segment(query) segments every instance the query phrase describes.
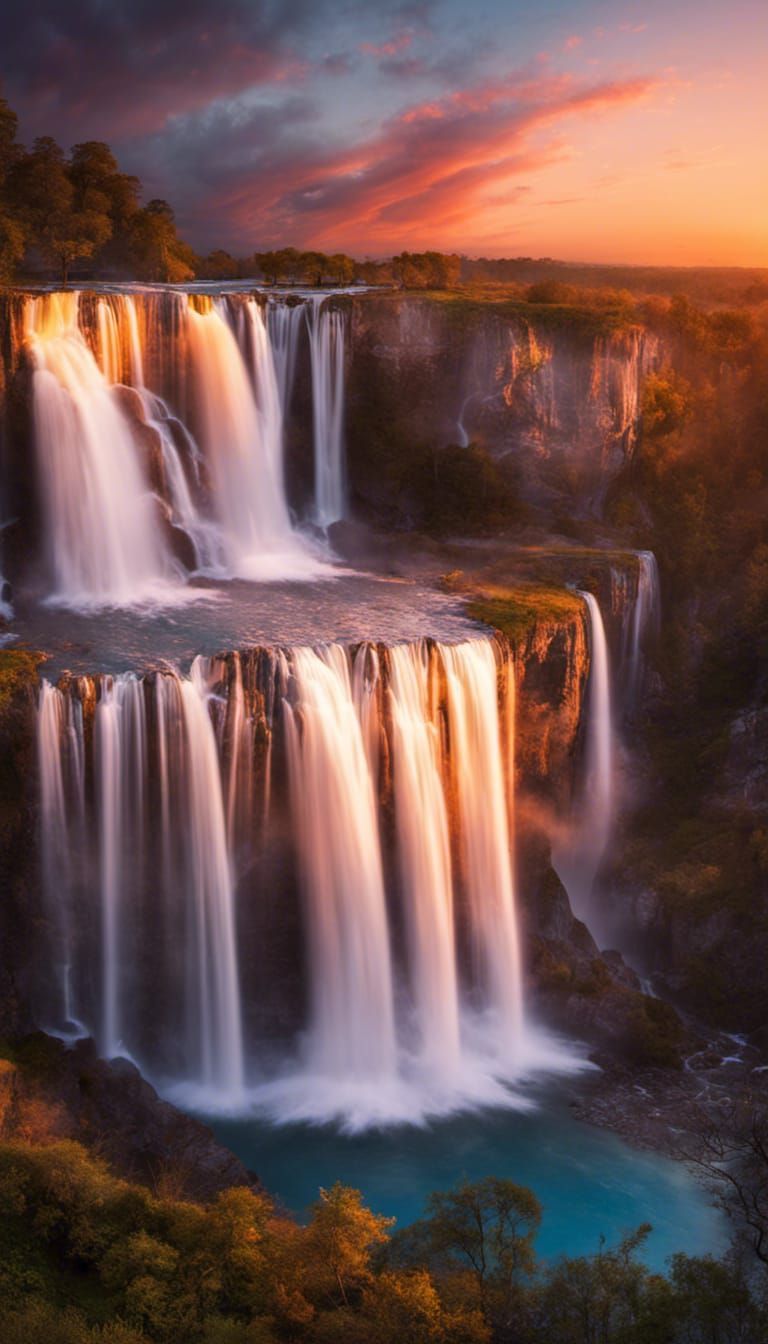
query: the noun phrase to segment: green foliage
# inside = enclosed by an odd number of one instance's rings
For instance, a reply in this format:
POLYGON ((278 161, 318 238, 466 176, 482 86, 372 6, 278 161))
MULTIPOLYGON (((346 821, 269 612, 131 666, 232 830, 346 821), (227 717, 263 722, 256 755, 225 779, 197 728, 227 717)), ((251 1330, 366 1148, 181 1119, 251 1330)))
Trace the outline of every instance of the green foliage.
POLYGON ((421 253, 412 253, 404 252, 392 258, 392 273, 396 282, 406 289, 440 290, 453 288, 458 284, 461 266, 461 258, 455 254, 444 254, 432 251, 421 253))
POLYGON ((295 283, 301 282, 319 287, 327 283, 347 286, 355 277, 357 268, 353 258, 341 253, 329 255, 316 251, 300 251, 290 246, 274 251, 255 253, 249 260, 251 272, 260 275, 270 284, 285 282, 295 283))
POLYGON ((542 1212, 533 1192, 513 1182, 489 1178, 431 1196, 421 1221, 391 1237, 391 1221, 368 1211, 358 1192, 339 1185, 322 1193, 305 1228, 277 1215, 269 1199, 248 1189, 230 1189, 206 1206, 164 1199, 117 1177, 75 1143, 25 1144, 0 1144, 0 1336, 5 1344, 219 1344, 421 1344, 688 1344, 692 1341, 744 1344, 763 1337, 766 1321, 761 1295, 737 1260, 675 1256, 668 1277, 648 1273, 640 1258, 648 1227, 627 1234, 615 1249, 601 1244, 596 1254, 539 1265, 533 1247, 542 1212))
POLYGON ((125 271, 129 266, 140 278, 179 281, 193 277, 197 258, 177 236, 173 214, 166 202, 154 201, 139 209, 139 179, 121 172, 109 146, 96 140, 75 144, 68 158, 52 136, 39 137, 28 152, 16 140, 16 118, 5 102, 0 99, 0 282, 11 280, 22 263, 35 266, 39 259, 58 269, 62 283, 67 283, 71 266, 78 261, 125 271))
POLYGON ((135 272, 140 279, 173 283, 181 283, 194 277, 196 262, 195 253, 177 237, 173 209, 162 199, 152 199, 146 207, 136 212, 131 222, 129 248, 135 272))
POLYGON ((470 616, 504 633, 513 644, 524 642, 538 625, 567 624, 583 618, 583 601, 577 595, 562 587, 533 583, 525 584, 485 587, 467 604, 467 611, 470 616))
POLYGON ((643 390, 642 407, 642 420, 644 433, 654 436, 661 436, 682 428, 691 414, 692 389, 687 381, 671 369, 667 369, 659 373, 650 375, 646 378, 643 390))
POLYGON ((436 535, 481 535, 493 532, 519 519, 521 510, 514 484, 504 469, 483 446, 473 443, 466 447, 451 445, 417 451, 404 470, 402 484, 421 528, 436 535))
POLYGON ((35 688, 38 682, 38 669, 42 659, 42 654, 22 649, 0 649, 0 716, 8 709, 19 694, 35 688))

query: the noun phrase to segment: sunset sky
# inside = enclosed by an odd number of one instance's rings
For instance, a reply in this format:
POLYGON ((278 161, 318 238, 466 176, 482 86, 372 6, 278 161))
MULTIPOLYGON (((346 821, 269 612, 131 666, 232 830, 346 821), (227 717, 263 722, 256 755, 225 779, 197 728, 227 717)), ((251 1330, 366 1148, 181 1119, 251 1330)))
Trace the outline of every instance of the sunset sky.
POLYGON ((479 255, 546 255, 573 260, 684 264, 768 265, 768 8, 764 0, 644 0, 557 0, 443 0, 401 4, 306 0, 3 0, 0 15, 0 90, 20 115, 22 139, 50 133, 66 146, 83 139, 107 139, 126 169, 141 175, 147 197, 162 194, 175 206, 182 231, 199 250, 221 245, 239 254, 285 244, 375 256, 430 247, 479 255))

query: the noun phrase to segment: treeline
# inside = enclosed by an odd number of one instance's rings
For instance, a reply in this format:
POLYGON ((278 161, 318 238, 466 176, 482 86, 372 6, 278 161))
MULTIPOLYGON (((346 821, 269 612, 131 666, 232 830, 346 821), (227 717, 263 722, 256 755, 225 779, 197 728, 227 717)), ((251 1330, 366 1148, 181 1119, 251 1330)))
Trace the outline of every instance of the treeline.
POLYGON ((677 1254, 665 1276, 646 1269, 639 1255, 650 1229, 644 1225, 611 1249, 599 1243, 592 1255, 545 1263, 537 1260, 533 1244, 542 1216, 533 1192, 508 1180, 487 1179, 431 1196, 422 1220, 395 1234, 389 1220, 367 1209, 358 1191, 338 1185, 321 1193, 305 1226, 290 1219, 265 1195, 246 1188, 229 1189, 207 1205, 191 1203, 161 1187, 155 1192, 113 1176, 104 1164, 71 1140, 39 1145, 16 1141, 0 1145, 0 1334, 5 1344, 290 1344, 705 1344, 756 1344, 768 1336, 764 1277, 753 1279, 736 1254, 720 1259, 677 1254))
POLYGON ((768 269, 731 267, 675 267, 573 263, 550 258, 521 257, 510 258, 461 258, 460 283, 471 285, 519 286, 521 291, 530 285, 551 284, 590 290, 609 289, 630 291, 634 295, 661 294, 665 295, 680 294, 700 303, 759 304, 768 301, 768 269))
POLYGON ((388 260, 358 260, 344 253, 329 254, 286 247, 275 251, 257 252, 238 260, 225 251, 215 251, 200 259, 197 272, 200 278, 215 280, 260 277, 270 284, 346 285, 356 283, 371 285, 393 285, 410 289, 443 289, 457 287, 460 277, 461 259, 458 255, 435 252, 413 253, 404 252, 388 260))
POLYGON ((39 137, 28 151, 17 139, 17 117, 4 100, 0 100, 0 281, 10 281, 22 268, 36 270, 41 266, 54 267, 65 284, 75 263, 84 262, 105 272, 119 273, 146 280, 183 281, 195 276, 196 254, 177 235, 173 211, 167 202, 156 198, 140 206, 141 184, 137 178, 121 172, 108 146, 94 140, 75 145, 68 156, 52 137, 39 137))

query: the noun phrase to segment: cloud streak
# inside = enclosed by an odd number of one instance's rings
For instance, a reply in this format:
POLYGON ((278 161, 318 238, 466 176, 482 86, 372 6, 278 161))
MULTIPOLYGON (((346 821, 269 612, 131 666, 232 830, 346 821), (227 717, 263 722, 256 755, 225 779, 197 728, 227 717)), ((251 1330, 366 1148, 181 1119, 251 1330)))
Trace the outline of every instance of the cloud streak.
POLYGON ((230 221, 232 245, 242 247, 288 239, 330 247, 353 245, 355 239, 367 239, 372 249, 438 240, 440 246, 458 244, 458 235, 480 210, 513 204, 527 178, 569 154, 556 129, 574 119, 608 113, 647 98, 658 86, 652 77, 583 85, 562 76, 543 75, 539 80, 515 74, 503 80, 454 91, 445 97, 413 104, 386 121, 375 135, 344 145, 329 154, 311 135, 291 137, 277 117, 275 143, 268 147, 263 139, 259 162, 249 167, 242 161, 232 174, 219 173, 213 213, 230 221))

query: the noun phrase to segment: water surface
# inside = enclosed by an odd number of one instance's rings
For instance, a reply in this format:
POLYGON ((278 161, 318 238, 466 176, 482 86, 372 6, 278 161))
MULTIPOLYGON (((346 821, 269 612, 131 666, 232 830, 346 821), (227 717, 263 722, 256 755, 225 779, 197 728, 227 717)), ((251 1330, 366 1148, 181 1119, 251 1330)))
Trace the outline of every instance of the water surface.
POLYGON ((339 1180, 361 1190, 368 1204, 377 1212, 396 1217, 400 1227, 419 1217, 429 1192, 448 1189, 460 1179, 476 1180, 493 1174, 533 1188, 544 1208, 537 1250, 543 1256, 590 1254, 598 1250, 601 1234, 611 1245, 626 1231, 648 1221, 654 1226, 643 1256, 652 1268, 662 1270, 668 1256, 682 1250, 689 1254, 720 1253, 728 1241, 724 1220, 686 1168, 660 1155, 632 1148, 615 1135, 574 1120, 563 1097, 553 1089, 538 1092, 539 1108, 528 1112, 490 1111, 458 1115, 423 1127, 407 1126, 344 1137, 331 1127, 271 1126, 248 1120, 212 1121, 217 1138, 231 1148, 294 1215, 303 1216, 321 1188, 339 1180))

